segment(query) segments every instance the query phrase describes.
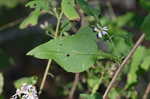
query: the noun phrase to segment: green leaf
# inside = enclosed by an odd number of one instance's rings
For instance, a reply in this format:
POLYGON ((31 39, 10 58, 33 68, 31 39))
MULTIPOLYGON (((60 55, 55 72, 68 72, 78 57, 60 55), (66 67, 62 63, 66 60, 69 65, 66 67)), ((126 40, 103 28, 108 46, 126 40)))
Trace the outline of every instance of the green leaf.
POLYGON ((150 56, 146 56, 148 57, 144 57, 143 62, 141 65, 141 68, 145 70, 145 71, 150 70, 150 56))
POLYGON ((150 0, 141 0, 139 1, 141 6, 147 10, 150 11, 150 0))
POLYGON ((61 34, 63 34, 65 32, 69 31, 71 29, 72 25, 69 21, 70 20, 64 20, 61 25, 60 28, 61 34))
POLYGON ((139 47, 134 54, 132 58, 132 60, 129 73, 128 74, 127 87, 129 87, 135 83, 137 82, 137 72, 142 61, 145 55, 145 53, 146 49, 143 47, 139 47))
POLYGON ((112 88, 108 96, 109 96, 109 99, 117 99, 117 98, 119 95, 119 93, 117 89, 116 88, 112 88))
POLYGON ((4 79, 2 73, 0 73, 0 96, 2 94, 3 90, 4 83, 4 79))
POLYGON ((130 23, 130 21, 133 17, 134 16, 133 13, 127 13, 123 15, 116 18, 118 19, 114 20, 114 22, 116 25, 116 27, 119 27, 117 28, 125 26, 129 21, 130 23))
POLYGON ((61 6, 62 8, 62 10, 66 16, 67 16, 69 20, 78 20, 80 18, 75 8, 75 4, 74 0, 62 0, 61 6))
POLYGON ((14 84, 17 89, 18 89, 24 84, 28 84, 35 85, 37 83, 38 77, 37 76, 33 76, 31 77, 24 77, 16 81, 15 82, 14 84))
POLYGON ((82 72, 86 70, 92 66, 95 62, 96 55, 98 51, 98 49, 96 43, 96 33, 95 33, 88 27, 84 27, 80 29, 78 33, 76 33, 76 35, 59 38, 52 40, 46 43, 41 45, 30 51, 27 55, 32 55, 38 58, 45 59, 52 59, 56 61, 62 68, 69 72, 82 72))
POLYGON ((77 2, 80 6, 81 9, 88 15, 98 17, 100 15, 100 11, 97 9, 92 7, 84 0, 77 0, 77 2))
POLYGON ((26 4, 26 8, 27 7, 38 9, 48 11, 50 9, 49 4, 50 6, 50 1, 48 0, 32 0, 34 1, 30 1, 30 2, 26 4))
POLYGON ((37 24, 38 22, 38 18, 40 14, 40 10, 38 9, 36 10, 35 10, 32 12, 31 13, 20 25, 20 28, 23 29, 29 26, 33 26, 37 24))
POLYGON ((102 96, 99 95, 99 93, 94 93, 96 94, 80 94, 80 99, 102 99, 102 96))
POLYGON ((145 17, 144 21, 141 27, 141 29, 145 34, 146 32, 146 36, 145 36, 147 40, 150 40, 150 13, 149 15, 145 17))

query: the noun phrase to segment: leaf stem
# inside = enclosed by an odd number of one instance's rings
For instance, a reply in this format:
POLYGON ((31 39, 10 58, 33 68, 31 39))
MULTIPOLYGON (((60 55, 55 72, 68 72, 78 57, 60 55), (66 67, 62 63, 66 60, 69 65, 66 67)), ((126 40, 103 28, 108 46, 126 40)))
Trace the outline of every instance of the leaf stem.
MULTIPOLYGON (((50 68, 51 62, 53 60, 50 59, 47 64, 44 74, 40 87, 39 94, 40 95, 43 89, 47 76, 48 74, 49 76, 49 72, 48 72, 50 68)), ((60 14, 58 18, 57 16, 57 21, 58 19, 55 32, 54 37, 55 38, 59 37, 58 36, 58 33, 61 21, 61 19, 63 14, 62 10, 60 14)))
POLYGON ((47 64, 44 74, 40 87, 39 93, 40 95, 42 91, 47 77, 49 69, 50 69, 51 61, 51 59, 50 59, 47 64))
POLYGON ((131 50, 128 55, 123 61, 120 65, 118 69, 113 77, 106 90, 103 96, 103 99, 107 99, 107 96, 109 92, 113 86, 117 78, 121 72, 121 71, 127 63, 129 60, 131 58, 138 47, 142 42, 144 40, 145 34, 142 34, 134 46, 131 50))
POLYGON ((57 38, 60 25, 62 16, 63 15, 63 11, 62 10, 58 18, 56 19, 58 20, 57 23, 55 32, 54 37, 57 38))
POLYGON ((92 90, 92 94, 95 94, 99 88, 100 85, 103 79, 104 73, 102 73, 102 75, 99 80, 97 84, 96 84, 92 90))

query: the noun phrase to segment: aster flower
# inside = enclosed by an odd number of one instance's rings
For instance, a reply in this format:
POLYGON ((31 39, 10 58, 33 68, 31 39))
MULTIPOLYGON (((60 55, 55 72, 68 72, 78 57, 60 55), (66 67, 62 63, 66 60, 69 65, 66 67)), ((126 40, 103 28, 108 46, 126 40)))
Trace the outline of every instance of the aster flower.
POLYGON ((108 34, 107 30, 108 32, 108 27, 107 26, 103 27, 97 26, 98 27, 94 27, 94 31, 97 32, 98 32, 98 38, 102 38, 102 36, 108 34))
POLYGON ((38 99, 36 87, 32 85, 23 84, 21 87, 22 88, 17 89, 16 93, 9 99, 21 99, 19 98, 24 99, 38 99))

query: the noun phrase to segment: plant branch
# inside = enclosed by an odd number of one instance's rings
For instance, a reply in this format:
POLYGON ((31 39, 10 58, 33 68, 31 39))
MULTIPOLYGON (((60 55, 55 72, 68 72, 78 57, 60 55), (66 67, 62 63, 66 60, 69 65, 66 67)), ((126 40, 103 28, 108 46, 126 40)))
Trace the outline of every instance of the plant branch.
POLYGON ((39 93, 40 95, 42 91, 47 77, 49 69, 50 69, 51 61, 52 60, 49 60, 46 67, 42 81, 40 87, 39 93))
POLYGON ((103 96, 103 99, 106 99, 109 92, 113 86, 117 78, 121 72, 121 71, 127 63, 134 53, 143 40, 144 40, 145 34, 142 34, 136 43, 127 56, 120 65, 118 69, 113 77, 106 90, 103 96))
POLYGON ((72 87, 70 92, 69 95, 68 99, 73 99, 74 94, 77 87, 77 85, 79 81, 79 73, 76 73, 75 75, 75 79, 73 83, 73 87, 72 87))
MULTIPOLYGON (((50 68, 51 62, 52 60, 51 59, 49 60, 44 73, 43 79, 40 86, 39 94, 41 94, 42 91, 47 77, 48 74, 49 76, 49 72, 48 72, 50 68)), ((57 38, 60 25, 62 16, 63 14, 63 12, 61 12, 59 16, 58 18, 57 16, 57 21, 58 19, 55 32, 54 37, 55 38, 57 38)))
POLYGON ((58 33, 61 21, 62 15, 63 15, 63 11, 61 11, 61 12, 57 20, 59 21, 57 21, 56 30, 54 35, 55 39, 58 35, 58 33))
POLYGON ((148 99, 148 95, 150 94, 150 81, 146 89, 142 99, 148 99))

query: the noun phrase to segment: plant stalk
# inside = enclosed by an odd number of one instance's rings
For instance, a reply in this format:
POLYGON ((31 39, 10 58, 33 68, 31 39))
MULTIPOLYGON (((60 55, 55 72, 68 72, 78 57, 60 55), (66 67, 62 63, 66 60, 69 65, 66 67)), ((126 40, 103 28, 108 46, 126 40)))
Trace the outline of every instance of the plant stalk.
POLYGON ((129 60, 133 55, 136 50, 142 42, 144 40, 145 34, 142 34, 136 43, 131 50, 127 56, 120 65, 118 69, 113 77, 106 90, 103 96, 103 99, 107 99, 107 96, 114 84, 117 78, 121 72, 121 69, 122 71, 125 65, 126 65, 129 60))
MULTIPOLYGON (((41 94, 46 80, 47 76, 49 73, 48 72, 50 68, 51 62, 53 60, 50 59, 47 64, 44 74, 42 81, 40 86, 39 95, 41 94)), ((58 33, 61 21, 61 19, 63 14, 62 10, 60 14, 58 18, 57 16, 57 20, 59 20, 57 22, 56 29, 54 34, 54 38, 57 38, 58 37, 58 33)))

